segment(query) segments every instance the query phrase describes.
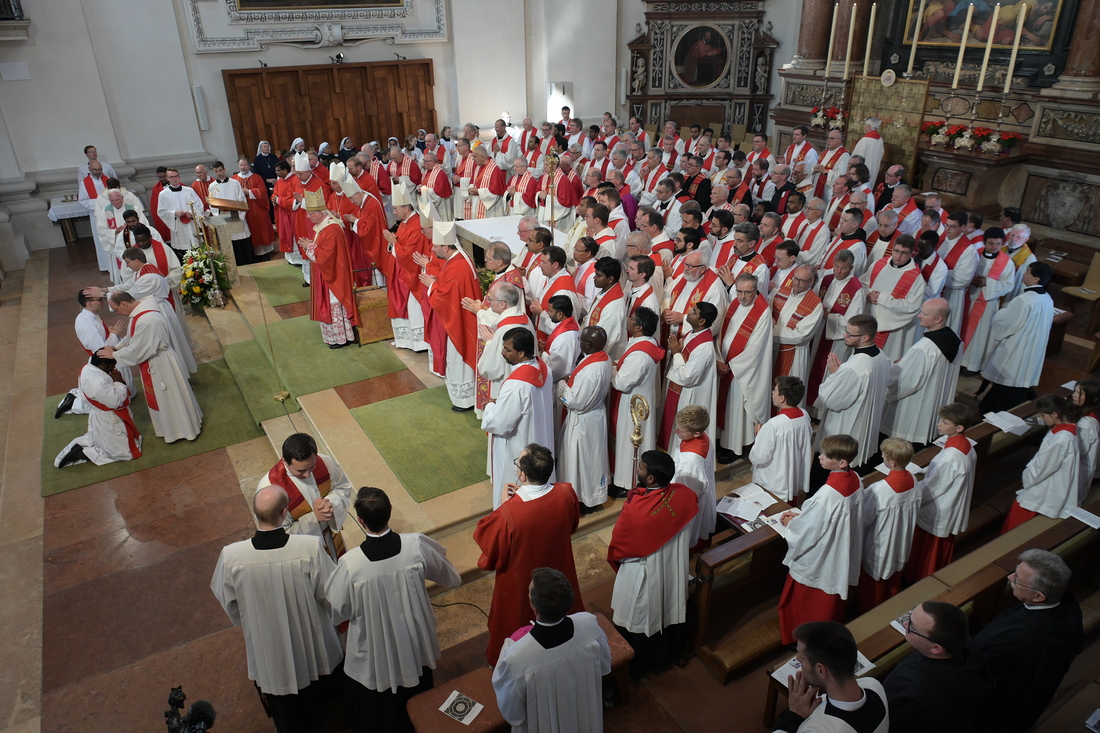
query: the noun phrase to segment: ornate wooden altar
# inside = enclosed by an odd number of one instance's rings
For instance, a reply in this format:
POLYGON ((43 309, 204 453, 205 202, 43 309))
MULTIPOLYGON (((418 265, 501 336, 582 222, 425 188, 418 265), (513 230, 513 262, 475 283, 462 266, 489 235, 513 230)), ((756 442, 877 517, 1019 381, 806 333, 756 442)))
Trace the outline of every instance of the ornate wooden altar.
POLYGON ((627 45, 631 52, 628 109, 645 124, 661 126, 668 119, 684 125, 720 126, 726 133, 743 126, 748 132, 762 131, 767 123, 771 94, 769 89, 772 66, 778 42, 769 34, 770 23, 764 23, 764 2, 753 0, 734 2, 675 2, 646 0, 646 30, 638 26, 639 36, 627 45))

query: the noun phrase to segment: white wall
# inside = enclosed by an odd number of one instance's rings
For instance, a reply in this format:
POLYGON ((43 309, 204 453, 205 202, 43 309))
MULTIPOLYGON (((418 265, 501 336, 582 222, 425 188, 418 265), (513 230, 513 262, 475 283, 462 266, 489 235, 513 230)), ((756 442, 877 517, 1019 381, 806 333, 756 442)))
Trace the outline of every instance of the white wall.
MULTIPOLYGON (((526 35, 524 4, 516 0, 451 0, 452 36, 453 70, 447 79, 447 87, 455 93, 462 92, 460 99, 456 97, 456 107, 448 122, 457 127, 469 122, 480 125, 484 133, 506 109, 517 123, 522 119, 527 100, 526 35)), ((440 89, 440 69, 437 64, 436 94, 440 89)))

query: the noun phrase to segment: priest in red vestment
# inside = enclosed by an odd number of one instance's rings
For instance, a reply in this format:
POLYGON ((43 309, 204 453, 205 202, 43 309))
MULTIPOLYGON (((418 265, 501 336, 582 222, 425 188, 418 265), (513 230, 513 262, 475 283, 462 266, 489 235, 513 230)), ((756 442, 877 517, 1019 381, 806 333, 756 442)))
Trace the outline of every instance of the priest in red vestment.
POLYGON ((158 211, 159 199, 160 194, 168 184, 167 176, 168 170, 166 166, 159 166, 156 171, 158 181, 151 190, 150 197, 150 208, 149 212, 150 218, 160 237, 162 242, 169 243, 171 240, 171 231, 160 216, 158 211))
POLYGON ((356 341, 355 327, 361 325, 355 297, 351 265, 343 229, 339 220, 329 213, 322 193, 318 191, 306 191, 303 201, 309 220, 313 225, 314 233, 312 241, 303 237, 298 240, 298 245, 314 265, 311 271, 311 320, 319 322, 325 343, 332 349, 339 349, 356 341))
POLYGON ((242 156, 237 162, 239 172, 232 177, 237 180, 244 192, 248 202, 248 211, 244 214, 249 230, 254 253, 259 256, 267 255, 272 251, 275 238, 270 212, 271 203, 268 194, 266 184, 260 176, 253 173, 250 161, 242 156))
POLYGON ((569 483, 549 483, 555 466, 549 448, 532 443, 523 450, 517 460, 517 482, 503 485, 504 500, 497 509, 479 521, 472 537, 482 551, 477 567, 496 573, 488 623, 490 634, 486 656, 491 666, 496 664, 503 641, 521 627, 530 623, 533 613, 529 604, 529 589, 532 571, 540 567, 550 567, 563 573, 572 585, 575 598, 570 614, 584 610, 570 539, 579 526, 579 499, 569 483))

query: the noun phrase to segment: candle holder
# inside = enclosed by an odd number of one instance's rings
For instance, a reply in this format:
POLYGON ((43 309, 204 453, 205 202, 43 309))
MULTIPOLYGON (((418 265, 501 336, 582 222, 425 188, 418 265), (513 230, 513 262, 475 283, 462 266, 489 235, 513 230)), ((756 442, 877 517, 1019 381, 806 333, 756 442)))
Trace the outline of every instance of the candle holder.
POLYGON ((959 151, 970 152, 974 147, 976 142, 973 137, 972 131, 968 128, 960 137, 955 140, 954 144, 954 148, 959 151))

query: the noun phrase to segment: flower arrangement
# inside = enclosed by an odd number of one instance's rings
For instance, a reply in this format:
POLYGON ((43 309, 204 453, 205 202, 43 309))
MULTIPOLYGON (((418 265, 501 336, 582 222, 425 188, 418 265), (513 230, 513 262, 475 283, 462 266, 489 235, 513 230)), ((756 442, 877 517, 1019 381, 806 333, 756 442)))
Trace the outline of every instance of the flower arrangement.
POLYGON ((845 124, 846 114, 840 108, 836 107, 823 108, 819 106, 815 106, 811 111, 811 126, 817 128, 822 128, 827 126, 831 129, 843 129, 845 124))
POLYGON ((960 124, 946 126, 942 133, 947 137, 950 142, 955 143, 968 132, 967 126, 960 124))
POLYGON ((921 124, 921 134, 927 135, 930 138, 941 133, 947 122, 945 121, 926 121, 921 124))
POLYGON ((978 144, 981 145, 993 138, 994 132, 991 128, 978 126, 975 126, 972 130, 973 137, 978 144))
POLYGON ((487 294, 490 287, 494 281, 496 273, 490 269, 486 268, 481 268, 477 270, 478 281, 483 295, 487 294))
POLYGON ((999 142, 1004 150, 1009 150, 1016 146, 1021 144, 1024 142, 1025 138, 1023 134, 1015 132, 1001 132, 999 142))
POLYGON ((183 276, 179 288, 182 301, 196 309, 202 309, 212 305, 217 306, 215 292, 221 297, 221 292, 231 290, 224 257, 221 253, 198 247, 186 251, 183 261, 183 276))

